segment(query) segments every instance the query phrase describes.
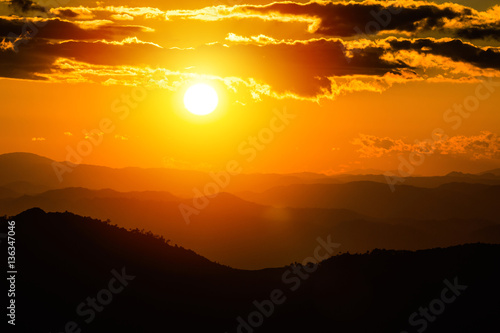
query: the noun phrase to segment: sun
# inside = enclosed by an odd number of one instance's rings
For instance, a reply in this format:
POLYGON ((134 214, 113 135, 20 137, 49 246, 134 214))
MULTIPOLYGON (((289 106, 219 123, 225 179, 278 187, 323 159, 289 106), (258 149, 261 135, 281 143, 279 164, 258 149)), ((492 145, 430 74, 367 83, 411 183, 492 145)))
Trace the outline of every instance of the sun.
POLYGON ((184 104, 186 108, 190 113, 201 116, 207 115, 213 112, 216 108, 218 104, 218 97, 217 93, 214 88, 209 85, 203 83, 200 83, 190 86, 185 93, 184 98, 184 104))

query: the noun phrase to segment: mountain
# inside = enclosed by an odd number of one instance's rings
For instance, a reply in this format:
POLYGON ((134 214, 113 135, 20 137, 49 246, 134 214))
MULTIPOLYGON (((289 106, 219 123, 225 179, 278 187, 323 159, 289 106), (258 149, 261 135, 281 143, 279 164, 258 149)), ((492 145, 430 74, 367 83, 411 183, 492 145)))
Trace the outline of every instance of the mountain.
POLYGON ((79 188, 68 188, 57 190, 52 190, 41 193, 36 197, 51 201, 58 201, 63 200, 64 197, 68 197, 74 200, 94 199, 103 198, 117 198, 132 199, 156 201, 178 201, 181 199, 168 192, 162 191, 144 191, 120 192, 109 189, 93 190, 77 187, 79 188))
POLYGON ((22 195, 22 194, 33 195, 42 193, 47 191, 50 190, 50 187, 36 184, 24 181, 16 181, 18 182, 13 182, 2 185, 2 188, 8 189, 13 191, 17 194, 22 195))
MULTIPOLYGON (((378 174, 374 175, 354 175, 344 174, 332 176, 312 173, 274 174, 241 174, 230 176, 226 171, 213 173, 185 170, 179 170, 163 168, 112 168, 82 164, 77 166, 55 161, 31 153, 11 153, 0 155, 0 187, 10 188, 22 194, 37 194, 50 189, 58 189, 72 187, 81 187, 91 189, 111 189, 122 192, 141 191, 167 191, 176 196, 188 198, 205 194, 206 188, 214 187, 220 192, 227 192, 235 194, 243 192, 262 192, 276 187, 283 186, 306 184, 335 184, 359 181, 368 181, 381 183, 388 187, 386 176, 378 174)), ((452 182, 459 182, 492 185, 500 185, 500 176, 490 175, 456 175, 452 174, 447 176, 431 177, 412 177, 404 178, 403 185, 431 188, 452 182)))
MULTIPOLYGON (((336 242, 342 244, 341 250, 362 253, 378 248, 413 250, 478 242, 500 243, 499 220, 497 205, 500 194, 500 186, 480 183, 481 179, 491 179, 486 176, 456 174, 440 177, 441 181, 460 178, 467 181, 456 183, 448 183, 433 187, 409 186, 406 182, 421 181, 419 177, 408 178, 403 185, 396 185, 396 191, 392 192, 386 183, 375 181, 346 182, 356 176, 343 175, 334 177, 311 173, 300 173, 287 175, 267 174, 245 174, 229 177, 191 171, 131 168, 117 169, 86 165, 80 165, 64 175, 63 182, 59 182, 53 168, 54 161, 32 154, 15 153, 0 155, 0 215, 14 215, 34 207, 54 212, 68 212, 117 223, 120 227, 145 229, 169 238, 175 243, 192 249, 211 260, 239 268, 252 269, 280 266, 300 259, 314 247, 318 237, 334 237, 336 242), (219 187, 220 193, 214 197, 203 197, 202 193, 194 191, 217 182, 229 183, 228 187, 219 187), (193 198, 196 193, 201 196, 193 198), (473 182, 474 177, 480 180, 473 182)), ((384 177, 366 175, 358 177, 384 177)))
MULTIPOLYGON (((272 187, 300 183, 337 182, 324 175, 311 176, 311 174, 305 175, 301 179, 300 174, 290 175, 266 174, 241 174, 233 176, 216 173, 211 174, 203 172, 162 168, 153 168, 147 169, 130 167, 118 169, 83 164, 71 166, 66 163, 58 162, 31 153, 12 153, 0 155, 0 186, 15 183, 26 183, 51 189, 74 187, 82 187, 92 189, 111 189, 124 192, 135 191, 168 191, 177 196, 186 197, 196 196, 194 189, 198 189, 201 193, 208 184, 215 184, 220 191, 229 191, 234 192, 254 190, 264 190, 272 187)), ((34 191, 22 193, 34 195, 34 191)))
POLYGON ((38 184, 46 186, 55 185, 57 179, 51 166, 52 160, 30 153, 11 153, 0 155, 0 186, 4 186, 8 184, 19 182, 38 184))
POLYGON ((0 199, 13 198, 20 196, 20 193, 5 187, 0 187, 0 199))
POLYGON ((479 174, 485 176, 489 176, 491 177, 492 175, 496 177, 500 177, 500 168, 495 169, 489 170, 483 172, 479 174))
POLYGON ((498 205, 500 201, 500 186, 491 186, 482 184, 454 183, 445 184, 435 188, 422 188, 404 185, 397 185, 393 193, 386 184, 374 182, 352 182, 341 184, 300 184, 278 187, 259 193, 241 193, 240 196, 246 200, 269 206, 285 207, 347 209, 368 216, 380 218, 442 219, 457 218, 485 219, 493 221, 499 221, 498 205))
POLYGON ((54 190, 34 196, 23 196, 11 199, 0 199, 0 212, 11 216, 33 207, 39 207, 48 211, 63 212, 67 211, 104 220, 108 219, 122 227, 145 229, 171 238, 173 242, 193 249, 211 259, 237 267, 258 268, 277 266, 296 260, 308 252, 318 236, 327 234, 340 222, 364 218, 364 216, 345 210, 298 209, 282 210, 247 202, 231 194, 221 193, 215 198, 211 198, 207 207, 191 217, 188 225, 180 211, 180 204, 193 206, 192 200, 178 199, 167 193, 158 192, 144 196, 139 192, 123 193, 107 190, 92 190, 77 188, 68 189, 54 190))
MULTIPOLYGON (((33 207, 39 207, 47 211, 62 212, 68 211, 81 215, 110 221, 122 227, 144 229, 169 238, 172 242, 194 250, 211 260, 239 268, 254 269, 279 266, 298 260, 308 254, 315 245, 318 237, 333 237, 335 242, 342 244, 340 250, 361 253, 378 248, 413 250, 475 242, 500 243, 500 225, 497 221, 475 218, 418 219, 414 218, 375 218, 346 209, 295 207, 282 208, 253 203, 224 192, 213 198, 206 198, 207 206, 191 216, 187 225, 180 210, 181 205, 194 208, 193 200, 177 198, 167 192, 134 192, 124 193, 111 190, 91 190, 79 188, 58 189, 31 196, 26 195, 11 199, 0 199, 0 214, 14 215, 33 207)), ((368 192, 365 187, 361 185, 361 192, 368 192)), ((205 199, 199 198, 200 204, 205 199)), ((368 186, 379 185, 369 183, 368 186)))
MULTIPOLYGON (((397 183, 398 184, 418 187, 431 188, 437 187, 448 183, 457 182, 476 184, 495 185, 500 185, 500 175, 496 175, 491 173, 477 174, 466 174, 459 172, 452 172, 444 176, 423 176, 401 177, 397 183)), ((388 178, 383 174, 341 174, 343 175, 332 176, 339 182, 344 183, 362 181, 368 181, 382 183, 387 185, 388 181, 388 178)), ((398 171, 388 174, 392 177, 398 177, 398 171)), ((389 180, 394 181, 393 178, 389 178, 389 180)))
MULTIPOLYGON (((175 332, 309 332, 313 333, 326 331, 351 333, 414 332, 425 327, 427 332, 493 332, 498 326, 499 314, 500 245, 472 244, 447 248, 439 248, 414 252, 377 250, 361 255, 340 254, 324 261, 318 266, 305 265, 314 257, 327 252, 328 247, 319 246, 319 252, 314 248, 297 264, 278 268, 253 271, 237 270, 211 262, 189 250, 169 245, 165 239, 135 230, 130 231, 102 222, 68 213, 46 213, 39 209, 32 209, 15 216, 17 240, 16 253, 19 271, 16 277, 16 328, 22 332, 60 332, 80 330, 90 332, 152 332, 162 329, 175 332), (428 311, 429 319, 420 311, 428 311)), ((7 220, 0 219, 4 231, 7 220)))

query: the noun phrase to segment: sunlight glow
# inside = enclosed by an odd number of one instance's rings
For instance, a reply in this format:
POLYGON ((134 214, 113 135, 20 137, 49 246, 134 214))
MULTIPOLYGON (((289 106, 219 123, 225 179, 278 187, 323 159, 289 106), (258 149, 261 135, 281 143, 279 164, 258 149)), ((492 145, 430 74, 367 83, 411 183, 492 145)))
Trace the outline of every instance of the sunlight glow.
POLYGON ((216 108, 218 104, 218 97, 217 93, 214 88, 206 84, 202 83, 198 83, 188 88, 184 96, 184 104, 187 110, 193 114, 201 116, 207 115, 213 112, 216 108))

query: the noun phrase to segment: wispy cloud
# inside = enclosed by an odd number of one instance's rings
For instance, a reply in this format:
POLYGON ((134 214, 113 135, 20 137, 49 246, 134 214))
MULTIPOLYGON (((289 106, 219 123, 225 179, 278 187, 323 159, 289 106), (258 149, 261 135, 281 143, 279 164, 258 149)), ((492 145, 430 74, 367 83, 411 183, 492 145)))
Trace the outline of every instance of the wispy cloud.
POLYGON ((408 143, 401 139, 395 139, 388 137, 379 137, 365 134, 361 134, 356 138, 351 141, 351 144, 361 147, 357 150, 361 157, 368 158, 376 158, 395 153, 413 152, 425 154, 438 154, 465 157, 471 159, 500 159, 500 135, 488 131, 484 131, 476 135, 468 136, 460 135, 449 137, 444 137, 431 143, 426 141, 414 143, 408 143))

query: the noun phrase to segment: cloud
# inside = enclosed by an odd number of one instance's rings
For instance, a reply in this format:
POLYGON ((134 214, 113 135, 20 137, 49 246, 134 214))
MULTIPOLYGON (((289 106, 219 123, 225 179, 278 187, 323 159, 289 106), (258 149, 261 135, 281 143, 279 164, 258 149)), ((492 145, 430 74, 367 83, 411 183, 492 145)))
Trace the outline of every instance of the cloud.
POLYGON ((394 30, 410 32, 415 32, 419 30, 431 30, 443 26, 445 21, 465 15, 471 14, 471 10, 465 7, 453 5, 437 5, 432 3, 422 2, 371 1, 361 2, 310 2, 305 4, 289 2, 277 3, 261 6, 245 6, 245 10, 263 13, 278 13, 288 15, 313 17, 319 19, 319 23, 310 30, 316 33, 326 35, 347 37, 362 34, 376 34, 380 31, 387 30, 394 30))
POLYGON ((376 158, 392 154, 407 153, 414 152, 424 154, 430 154, 449 155, 455 157, 464 157, 472 160, 483 159, 500 159, 500 135, 487 131, 483 131, 476 135, 468 136, 460 135, 449 137, 444 137, 432 142, 426 141, 411 143, 407 143, 400 139, 394 139, 387 137, 379 137, 371 135, 361 134, 350 143, 360 147, 357 151, 361 157, 368 158, 376 158))
POLYGON ((498 49, 490 47, 481 48, 469 43, 466 43, 458 39, 445 39, 439 40, 426 38, 428 39, 407 40, 395 39, 388 39, 387 42, 394 51, 403 50, 413 50, 423 54, 432 54, 446 57, 454 61, 459 61, 468 63, 481 68, 485 68, 500 69, 500 53, 498 49))
POLYGON ((500 159, 500 138, 498 134, 487 131, 483 131, 479 135, 471 136, 465 136, 461 135, 452 137, 445 141, 436 143, 435 152, 445 155, 454 155, 465 156, 471 159, 500 159))
POLYGON ((88 8, 81 6, 82 7, 62 8, 54 8, 50 9, 50 13, 58 17, 68 19, 91 20, 95 18, 95 15, 90 8, 88 8))
POLYGON ((469 39, 490 39, 498 41, 500 40, 500 5, 496 5, 483 12, 476 12, 475 15, 470 16, 465 19, 446 22, 445 29, 453 30, 458 37, 469 39))
POLYGON ((368 0, 359 2, 347 1, 337 1, 333 2, 321 1, 313 1, 306 3, 289 1, 272 3, 264 5, 215 6, 194 10, 174 10, 166 12, 166 16, 170 19, 181 18, 208 21, 217 21, 235 19, 253 19, 257 18, 266 21, 289 22, 301 22, 306 24, 309 32, 326 36, 345 37, 386 34, 419 35, 439 32, 444 34, 450 32, 457 37, 472 39, 494 38, 498 40, 500 33, 499 25, 500 15, 500 6, 495 6, 483 12, 462 5, 451 3, 438 4, 427 1, 398 0, 393 1, 368 0))
POLYGON ((157 8, 149 7, 139 7, 117 6, 111 6, 85 7, 82 6, 78 7, 60 7, 51 9, 51 13, 60 17, 67 18, 92 19, 97 17, 102 18, 110 18, 116 20, 132 20, 136 18, 169 20, 167 19, 166 12, 157 8))
MULTIPOLYGON (((396 84, 418 80, 463 82, 473 80, 475 76, 498 73, 500 61, 500 50, 494 47, 480 47, 457 39, 413 38, 360 39, 346 40, 330 37, 320 37, 302 40, 276 38, 262 34, 254 36, 242 36, 228 31, 224 44, 216 42, 192 48, 165 48, 156 43, 142 41, 136 36, 153 30, 145 26, 120 24, 106 19, 95 19, 99 10, 111 15, 124 15, 156 18, 165 14, 165 20, 174 15, 214 15, 222 13, 226 15, 266 15, 272 21, 284 11, 282 19, 292 17, 309 18, 303 22, 317 22, 320 12, 329 17, 333 9, 356 11, 361 7, 371 8, 367 15, 373 15, 373 6, 395 6, 403 3, 405 9, 419 10, 419 15, 435 26, 427 12, 433 5, 423 2, 388 2, 366 1, 358 3, 350 2, 293 4, 289 2, 258 6, 209 7, 195 11, 160 12, 148 7, 98 7, 94 8, 68 7, 52 9, 53 14, 74 18, 40 18, 0 17, 0 35, 5 37, 0 43, 0 76, 29 79, 60 80, 66 79, 72 82, 98 82, 106 85, 115 84, 134 85, 136 80, 130 75, 111 76, 112 71, 121 72, 123 68, 147 67, 223 78, 238 78, 265 92, 255 95, 257 99, 264 95, 280 98, 293 98, 317 101, 323 98, 332 99, 339 95, 357 91, 381 92, 396 84), (66 66, 71 58, 78 67, 66 66), (310 8, 316 9, 305 16, 300 16, 310 8), (14 47, 19 46, 20 52, 13 54, 14 47), (85 15, 92 19, 82 20, 85 15)), ((451 18, 440 14, 447 12, 475 15, 485 22, 493 20, 494 14, 484 17, 462 6, 449 4, 436 6, 435 14, 443 18, 443 27, 449 27, 451 18)), ((337 19, 344 19, 344 14, 337 19)))
POLYGON ((57 42, 36 38, 25 44, 19 43, 19 52, 14 51, 13 42, 5 39, 0 43, 0 76, 3 77, 38 80, 48 80, 51 74, 65 75, 73 81, 73 77, 69 73, 74 69, 70 67, 61 67, 55 62, 60 58, 73 58, 89 64, 89 68, 93 68, 92 73, 106 77, 106 70, 99 66, 105 64, 115 66, 129 63, 138 65, 147 61, 152 61, 158 54, 156 50, 162 50, 159 46, 152 43, 143 42, 134 37, 118 41, 65 41, 57 42), (140 51, 147 56, 137 59, 136 51, 140 51))
POLYGON ((111 18, 115 20, 122 21, 129 21, 134 20, 134 17, 128 14, 114 14, 110 16, 112 17, 111 18))
MULTIPOLYGON (((306 24, 309 32, 326 36, 345 37, 382 34, 424 34, 437 31, 444 33, 451 31, 454 36, 470 39, 494 38, 498 40, 500 35, 499 21, 500 17, 500 6, 494 6, 486 11, 478 11, 472 8, 452 3, 438 4, 426 1, 399 0, 395 1, 367 0, 359 2, 347 1, 325 2, 320 1, 307 3, 288 1, 259 5, 211 6, 199 9, 165 11, 152 7, 105 6, 89 7, 67 7, 51 8, 50 13, 62 18, 71 19, 92 19, 96 17, 120 21, 138 18, 164 20, 186 19, 208 21, 255 19, 268 21, 306 24)), ((36 8, 37 4, 28 0, 15 1, 17 8, 36 8)))
POLYGON ((500 42, 500 26, 499 22, 494 24, 475 25, 463 28, 457 30, 456 33, 457 36, 468 39, 486 39, 490 38, 500 42))
MULTIPOLYGON (((367 48, 356 54, 347 62, 343 52, 342 42, 319 40, 303 43, 291 44, 274 44, 261 47, 254 45, 235 45, 229 48, 222 45, 206 45, 196 49, 161 49, 157 44, 142 42, 138 39, 128 38, 120 42, 112 41, 68 41, 54 42, 40 39, 36 39, 21 47, 18 53, 6 51, 0 52, 0 75, 19 78, 49 77, 45 75, 62 70, 53 67, 54 62, 59 58, 72 58, 80 62, 97 65, 124 66, 140 66, 144 64, 180 71, 192 66, 198 73, 220 77, 237 77, 247 80, 252 79, 264 85, 270 85, 277 94, 299 95, 312 98, 331 91, 332 83, 328 77, 351 75, 383 75, 387 73, 401 73, 407 66, 399 61, 391 62, 381 59, 382 49, 367 48), (206 66, 212 63, 223 63, 225 66, 206 66), (266 63, 261 62, 265 57, 266 63)), ((69 69, 63 69, 66 74, 69 69)))
POLYGON ((392 38, 374 41, 365 40, 345 41, 333 38, 328 39, 322 38, 301 41, 293 40, 279 40, 262 35, 246 37, 229 34, 227 39, 233 43, 229 45, 216 44, 204 45, 195 49, 164 48, 154 43, 142 41, 135 37, 129 37, 119 41, 79 41, 71 40, 58 42, 36 39, 23 46, 19 53, 12 52, 5 40, 0 46, 0 76, 33 79, 54 79, 61 80, 65 77, 72 82, 88 81, 106 84, 135 84, 136 78, 131 75, 116 76, 115 69, 120 73, 125 66, 136 69, 148 63, 151 68, 167 69, 171 72, 201 74, 220 78, 237 77, 246 82, 255 82, 266 95, 278 98, 301 98, 316 101, 322 98, 332 99, 339 95, 357 91, 381 92, 396 84, 419 80, 454 80, 458 82, 474 79, 471 75, 484 75, 493 70, 498 74, 499 70, 488 68, 497 66, 498 50, 476 47, 458 40, 412 39, 392 38), (59 59, 74 59, 79 66, 68 66, 66 61, 55 63, 59 59), (434 74, 428 72, 428 68, 434 68, 434 74), (219 63, 225 66, 212 65, 219 63))
POLYGON ((352 145, 362 146, 356 151, 360 153, 360 157, 369 158, 380 157, 393 152, 400 152, 411 151, 413 147, 413 144, 408 144, 404 142, 400 139, 395 140, 388 137, 379 137, 371 135, 363 134, 359 134, 359 138, 354 138, 351 142, 352 145))
POLYGON ((133 36, 141 32, 149 32, 154 31, 148 27, 133 25, 126 25, 114 24, 113 22, 104 20, 82 21, 76 21, 72 22, 58 18, 24 18, 0 16, 0 37, 5 37, 20 36, 41 38, 54 39, 61 39, 65 40, 70 39, 78 40, 95 39, 112 39, 116 37, 133 36))
POLYGON ((26 13, 33 12, 45 13, 47 12, 46 8, 30 0, 10 0, 9 3, 9 7, 13 9, 16 12, 26 13))

